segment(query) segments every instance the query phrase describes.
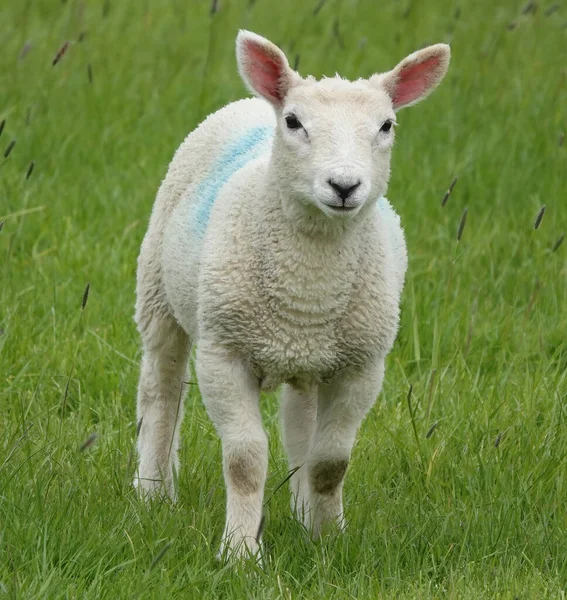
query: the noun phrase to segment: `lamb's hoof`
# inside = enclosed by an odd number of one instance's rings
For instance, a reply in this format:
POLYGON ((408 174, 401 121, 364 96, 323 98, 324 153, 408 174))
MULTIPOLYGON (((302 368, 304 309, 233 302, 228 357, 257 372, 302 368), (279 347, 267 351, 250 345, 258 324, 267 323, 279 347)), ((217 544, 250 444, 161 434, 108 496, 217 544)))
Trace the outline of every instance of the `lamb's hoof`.
POLYGON ((233 535, 230 539, 223 539, 219 550, 216 556, 217 560, 223 563, 241 563, 245 561, 252 560, 261 567, 263 566, 262 545, 254 538, 240 538, 237 541, 233 535))
POLYGON ((134 479, 133 484, 137 492, 140 499, 147 503, 148 503, 154 500, 169 500, 175 502, 176 500, 176 495, 173 489, 173 486, 166 483, 159 479, 154 479, 144 478, 136 476, 134 479))
POLYGON ((336 535, 341 535, 346 529, 346 519, 341 514, 341 516, 321 522, 314 522, 309 525, 308 529, 312 541, 318 541, 326 537, 336 535))

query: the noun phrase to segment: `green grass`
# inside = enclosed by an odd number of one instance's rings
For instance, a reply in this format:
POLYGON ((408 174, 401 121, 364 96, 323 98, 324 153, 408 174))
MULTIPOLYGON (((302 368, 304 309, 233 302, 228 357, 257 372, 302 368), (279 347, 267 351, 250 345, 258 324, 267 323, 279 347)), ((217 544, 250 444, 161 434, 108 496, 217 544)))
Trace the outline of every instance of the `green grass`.
POLYGON ((558 142, 567 125, 567 3, 547 15, 549 0, 522 14, 526 2, 374 0, 255 2, 223 1, 213 17, 208 2, 98 2, 7 0, 0 6, 0 121, 6 118, 0 153, 16 138, 10 157, 0 163, 0 393, 0 593, 13 598, 565 598, 567 587, 567 243, 552 251, 567 226, 567 144, 558 142), (132 317, 137 254, 156 192, 172 154, 185 135, 209 112, 245 94, 235 68, 234 40, 238 27, 248 27, 280 43, 302 73, 360 76, 387 69, 422 44, 450 41, 454 56, 447 80, 425 103, 401 113, 389 198, 401 215, 407 233, 410 261, 400 334, 389 360, 384 391, 361 428, 345 488, 348 532, 314 545, 290 516, 288 486, 277 488, 288 472, 279 437, 276 396, 265 397, 265 420, 271 442, 270 473, 266 493, 266 568, 220 566, 214 558, 222 530, 224 499, 219 443, 194 386, 187 400, 178 504, 142 506, 131 487, 135 433, 135 398, 140 350, 132 317), (440 201, 454 176, 460 177, 444 209, 440 201), (50 63, 66 39, 72 42, 56 67, 50 63), (465 206, 469 213, 460 243, 455 237, 465 206), (88 281, 91 291, 84 312, 80 301, 88 281), (537 231, 533 224, 543 204, 547 210, 537 231), (93 432, 99 436, 85 450, 79 449, 93 432), (36 166, 28 181, 24 176, 32 160, 36 166), (412 384, 411 411, 406 394, 412 384))

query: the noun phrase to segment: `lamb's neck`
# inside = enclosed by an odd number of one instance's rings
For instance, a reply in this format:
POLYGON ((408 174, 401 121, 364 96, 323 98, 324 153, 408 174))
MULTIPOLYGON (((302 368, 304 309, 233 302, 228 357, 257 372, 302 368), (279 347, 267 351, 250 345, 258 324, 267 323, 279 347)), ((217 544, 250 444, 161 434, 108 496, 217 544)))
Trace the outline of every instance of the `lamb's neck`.
POLYGON ((276 199, 271 194, 259 209, 262 213, 249 221, 252 226, 249 239, 253 247, 253 263, 251 267, 256 270, 256 279, 261 282, 262 291, 275 301, 274 307, 286 321, 295 323, 300 326, 317 326, 346 310, 359 269, 359 258, 364 227, 336 227, 333 236, 328 229, 316 225, 306 227, 305 220, 310 215, 298 214, 295 219, 285 211, 282 198, 276 199))

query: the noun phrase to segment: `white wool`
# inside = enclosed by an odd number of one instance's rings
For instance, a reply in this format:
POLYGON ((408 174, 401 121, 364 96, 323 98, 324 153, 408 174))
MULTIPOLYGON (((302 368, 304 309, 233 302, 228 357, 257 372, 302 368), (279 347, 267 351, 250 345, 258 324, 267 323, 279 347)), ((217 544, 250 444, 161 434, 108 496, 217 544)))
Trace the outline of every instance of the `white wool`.
POLYGON ((395 110, 416 102, 440 82, 448 66, 448 46, 437 45, 414 54, 388 73, 353 82, 339 78, 303 79, 291 70, 284 54, 267 40, 249 32, 239 33, 237 55, 241 74, 247 86, 262 98, 235 101, 207 118, 181 145, 160 188, 139 258, 136 318, 144 346, 138 401, 140 463, 136 483, 145 492, 174 492, 172 470, 177 463, 179 420, 190 345, 196 343, 198 381, 205 406, 222 440, 224 472, 227 489, 227 515, 222 550, 239 552, 258 549, 263 491, 267 468, 267 444, 259 408, 259 389, 283 385, 282 420, 284 442, 294 474, 291 480, 294 507, 316 538, 327 521, 342 523, 342 484, 358 425, 379 394, 384 374, 384 359, 392 347, 398 327, 400 299, 407 267, 406 245, 399 217, 385 198, 394 136, 395 110))

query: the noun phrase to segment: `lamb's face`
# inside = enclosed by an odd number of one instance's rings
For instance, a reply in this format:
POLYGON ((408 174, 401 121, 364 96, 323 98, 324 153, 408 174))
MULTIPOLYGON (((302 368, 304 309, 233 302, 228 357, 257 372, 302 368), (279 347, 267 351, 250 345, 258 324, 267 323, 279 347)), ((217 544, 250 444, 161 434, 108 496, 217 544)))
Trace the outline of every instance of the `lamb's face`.
POLYGON ((324 79, 318 82, 308 80, 291 89, 278 113, 277 154, 279 178, 291 200, 310 202, 331 218, 351 218, 368 202, 373 202, 386 192, 390 169, 390 158, 396 120, 392 102, 385 92, 373 88, 366 82, 350 82, 338 79, 324 79))
POLYGON ((425 48, 408 56, 389 72, 375 75, 368 80, 348 81, 336 78, 317 81, 311 77, 303 79, 291 69, 284 53, 268 40, 250 32, 241 31, 237 38, 237 57, 241 76, 248 87, 273 105, 278 119, 278 129, 275 141, 273 163, 288 200, 311 203, 330 217, 346 218, 356 215, 366 205, 385 193, 388 181, 390 157, 394 136, 395 111, 415 103, 427 96, 442 80, 448 68, 450 56, 449 45, 439 44, 425 48))

